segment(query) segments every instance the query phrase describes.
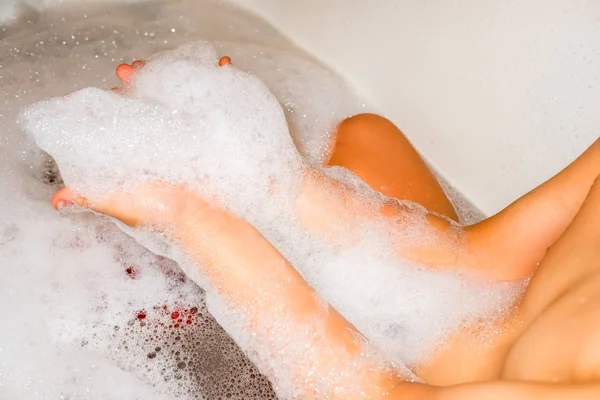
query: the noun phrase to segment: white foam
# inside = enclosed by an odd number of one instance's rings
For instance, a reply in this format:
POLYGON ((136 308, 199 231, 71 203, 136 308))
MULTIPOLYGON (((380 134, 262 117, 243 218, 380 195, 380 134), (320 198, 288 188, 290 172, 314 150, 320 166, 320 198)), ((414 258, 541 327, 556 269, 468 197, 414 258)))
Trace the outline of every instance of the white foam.
MULTIPOLYGON (((366 218, 343 218, 335 223, 351 237, 331 242, 304 225, 296 207, 308 167, 295 149, 280 105, 265 85, 255 77, 233 66, 219 67, 217 55, 210 44, 199 42, 151 58, 123 95, 88 88, 69 96, 35 104, 23 113, 23 124, 39 146, 54 156, 68 185, 93 200, 122 186, 133 186, 145 181, 166 181, 188 186, 206 198, 219 203, 254 225, 286 256, 323 298, 337 309, 378 347, 401 366, 415 367, 444 339, 461 328, 505 311, 517 291, 514 285, 489 283, 460 271, 460 266, 436 271, 398 256, 398 250, 418 245, 436 246, 440 238, 426 220, 426 210, 407 202, 394 219, 381 217, 379 211, 386 200, 350 175, 321 171, 347 187, 346 191, 366 205, 366 218)), ((206 289, 212 306, 210 310, 244 349, 254 355, 254 359, 273 381, 278 395, 291 399, 299 389, 296 376, 298 368, 306 369, 315 361, 305 350, 320 333, 319 322, 303 334, 284 322, 288 315, 264 316, 271 330, 247 332, 244 324, 245 314, 231 309, 221 295, 187 258, 167 246, 162 252, 176 259, 190 277, 206 289), (278 321, 272 333, 271 319, 278 321)), ((339 371, 311 384, 321 392, 353 383, 351 371, 339 371)), ((330 202, 339 201, 335 192, 323 183, 319 189, 331 196, 330 202)), ((379 364, 367 356, 363 369, 379 364)), ((140 241, 146 237, 132 232, 140 241)))
POLYGON ((327 135, 339 119, 361 110, 361 103, 346 100, 353 96, 341 80, 300 52, 264 23, 238 10, 210 1, 176 1, 104 7, 64 8, 45 15, 30 13, 31 20, 1 30, 0 123, 3 133, 0 139, 0 162, 2 167, 0 221, 0 262, 3 274, 0 282, 1 334, 0 397, 18 399, 94 398, 133 398, 135 392, 145 398, 197 398, 266 399, 275 398, 269 384, 204 308, 203 294, 189 281, 182 282, 172 263, 150 254, 110 225, 91 216, 75 215, 66 220, 50 208, 48 198, 62 183, 53 162, 16 127, 15 115, 22 106, 47 97, 58 96, 89 85, 108 88, 118 83, 113 72, 117 63, 145 57, 196 38, 214 39, 220 55, 232 55, 236 64, 258 69, 263 76, 279 83, 280 101, 286 104, 292 126, 304 124, 307 133, 327 135), (317 115, 312 103, 321 100, 292 93, 300 81, 305 90, 341 99, 353 109, 317 115), (176 329, 169 316, 153 309, 157 305, 167 305, 169 312, 199 307, 199 315, 189 326, 185 321, 176 329), (136 266, 140 276, 133 280, 126 271, 129 266, 136 266), (183 358, 199 360, 197 364, 179 368, 183 358), (136 318, 142 308, 148 315, 144 322, 136 318), (110 240, 103 239, 105 234, 96 235, 95 228, 109 233, 110 240), (163 346, 153 359, 148 357, 158 346, 163 346), (180 332, 180 339, 174 343, 172 332, 180 332), (138 377, 153 387, 144 389, 138 377), (36 324, 24 324, 29 316, 36 324))
MULTIPOLYGON (((65 181, 93 194, 130 180, 131 172, 183 181, 200 171, 211 176, 211 185, 199 187, 252 221, 291 260, 326 298, 395 359, 409 364, 461 321, 467 321, 506 304, 494 301, 495 290, 483 295, 453 274, 429 276, 391 259, 383 222, 376 220, 355 230, 370 252, 361 252, 351 247, 333 248, 301 227, 288 205, 305 165, 293 151, 283 116, 287 117, 294 143, 313 165, 322 162, 335 123, 366 108, 340 79, 291 46, 269 27, 237 10, 207 1, 173 2, 56 12, 1 32, 7 39, 0 44, 4 57, 0 71, 0 120, 4 134, 0 147, 3 178, 0 182, 0 261, 4 271, 0 285, 0 307, 6 311, 0 321, 1 354, 0 397, 20 399, 89 398, 131 398, 130 393, 143 390, 144 399, 171 395, 180 398, 274 398, 266 381, 205 310, 203 293, 191 282, 181 277, 175 264, 151 254, 109 224, 88 215, 60 216, 48 207, 48 199, 60 181, 49 159, 15 127, 14 116, 23 105, 92 85, 107 88, 115 84, 114 67, 120 62, 148 56, 199 38, 212 40, 217 53, 202 46, 204 65, 188 64, 186 73, 168 73, 175 68, 171 61, 158 58, 155 65, 165 69, 146 69, 126 99, 94 88, 72 95, 70 104, 60 99, 34 109, 54 124, 35 127, 38 142, 57 157, 65 181), (208 76, 224 84, 210 92, 187 93, 172 86, 189 78, 193 85, 211 85, 208 76), (462 309, 462 320, 452 313, 454 301, 471 300, 473 295, 486 307, 462 309), (189 313, 192 306, 199 309, 191 324, 170 319, 173 312, 189 313), (195 99, 201 107, 191 120, 171 112, 188 107, 195 99), (231 55, 236 69, 219 70, 215 64, 216 56, 231 55), (278 180, 278 196, 267 198, 267 181, 278 180), (414 316, 426 311, 437 328, 414 316), (240 110, 231 110, 224 95, 239 102, 240 110), (208 130, 235 131, 236 135, 208 135, 208 130), (107 393, 106 376, 121 389, 107 393), (56 126, 70 126, 76 134, 65 135, 56 126), (195 164, 172 162, 193 156, 195 164), (157 142, 170 151, 155 153, 157 142), (253 92, 236 94, 234 88, 247 88, 253 92), (265 124, 272 131, 250 129, 265 124), (205 134, 194 141, 189 132, 205 134), (61 136, 67 151, 54 140, 61 136), (96 132, 110 140, 97 141, 96 132), (261 80, 244 74, 247 69, 261 80), (148 86, 142 82, 159 77, 148 86), (120 160, 107 167, 106 160, 120 160), (110 147, 119 142, 119 152, 110 147), (135 277, 126 271, 133 266, 135 277), (260 83, 265 82, 275 97, 260 83), (139 378, 153 387, 144 387, 139 378), (430 280, 438 283, 428 289, 430 280)), ((310 362, 306 337, 290 342, 251 342, 239 325, 240 316, 232 315, 213 296, 208 299, 213 313, 243 347, 263 349, 252 358, 266 373, 285 363, 267 350, 288 345, 310 362)), ((403 222, 414 227, 404 233, 409 240, 430 240, 427 226, 418 218, 403 222)), ((282 368, 276 379, 281 394, 289 393, 292 384, 282 368)), ((375 210, 382 203, 379 197, 362 189, 375 210)), ((336 229, 343 233, 355 229, 341 223, 336 229)), ((333 381, 320 381, 312 385, 329 385, 333 381)))

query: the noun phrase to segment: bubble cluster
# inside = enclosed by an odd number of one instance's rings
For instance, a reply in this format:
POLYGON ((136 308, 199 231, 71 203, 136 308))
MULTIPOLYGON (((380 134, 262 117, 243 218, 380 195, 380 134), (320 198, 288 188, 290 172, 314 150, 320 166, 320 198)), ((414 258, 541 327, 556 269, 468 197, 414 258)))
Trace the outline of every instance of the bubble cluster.
MULTIPOLYGON (((74 220, 52 218, 52 211, 38 202, 32 202, 10 219, 3 215, 0 245, 2 260, 12 259, 12 265, 4 264, 4 277, 0 299, 3 309, 1 338, 3 356, 0 366, 1 393, 17 398, 79 398, 79 394, 94 387, 93 398, 126 399, 129 393, 148 387, 148 398, 184 398, 223 399, 262 399, 275 398, 270 385, 229 337, 207 312, 202 291, 185 277, 174 262, 150 253, 109 225, 92 218, 82 216, 74 220), (100 376, 109 377, 124 385, 124 391, 104 395, 97 386, 101 381, 100 376), (43 219, 52 220, 43 230, 39 225, 43 219), (23 253, 35 247, 40 255, 23 253)), ((9 196, 2 196, 2 206, 15 200, 9 196)))
MULTIPOLYGON (((245 348, 261 349, 265 342, 249 343, 232 315, 189 280, 172 260, 149 252, 110 223, 88 214, 61 216, 49 207, 48 197, 66 182, 70 185, 80 179, 81 189, 93 191, 123 182, 133 165, 108 165, 85 150, 67 167, 74 154, 44 145, 58 159, 58 165, 15 125, 15 118, 24 105, 91 86, 107 89, 115 85, 114 69, 117 64, 145 58, 199 39, 211 41, 213 48, 204 55, 215 60, 224 55, 231 56, 239 82, 255 82, 248 98, 263 95, 253 106, 259 110, 245 113, 246 126, 275 126, 272 132, 246 130, 253 141, 243 148, 231 137, 207 134, 198 141, 174 142, 187 122, 176 116, 163 119, 164 126, 148 117, 143 133, 136 117, 166 110, 161 97, 149 99, 162 88, 142 83, 156 77, 157 70, 149 69, 129 96, 149 100, 144 109, 124 107, 118 121, 134 121, 128 128, 128 138, 162 138, 164 149, 177 143, 211 156, 195 165, 214 177, 213 193, 227 194, 221 189, 231 181, 241 190, 239 174, 247 176, 247 194, 232 193, 221 201, 232 206, 238 214, 251 216, 264 234, 299 268, 312 285, 393 358, 407 364, 442 336, 439 331, 457 322, 452 311, 456 301, 472 301, 478 292, 453 274, 431 276, 439 281, 449 278, 453 288, 443 296, 435 296, 440 286, 421 287, 416 278, 427 279, 409 267, 382 262, 389 245, 381 235, 381 222, 358 229, 371 253, 358 253, 348 248, 338 255, 300 227, 289 209, 266 198, 272 177, 279 181, 280 200, 298 188, 295 179, 306 165, 318 165, 327 157, 327 146, 336 125, 342 118, 368 109, 340 78, 301 52, 261 20, 218 2, 199 0, 101 5, 67 3, 43 15, 30 10, 20 22, 0 29, 0 126, 4 134, 0 138, 0 260, 3 275, 0 281, 0 397, 20 399, 103 399, 224 398, 265 399, 276 398, 271 386, 219 323, 245 348), (416 314, 429 309, 428 319, 441 318, 437 331, 426 334, 431 324, 414 325, 416 314), (366 268, 347 269, 351 266, 367 266, 379 263, 390 271, 377 277, 366 268), (286 157, 285 177, 262 173, 278 170, 281 157, 286 157), (104 176, 82 179, 94 164, 104 176), (265 113, 258 104, 273 112, 266 121, 250 121, 265 113), (231 148, 226 164, 214 148, 231 148), (163 135, 165 126, 176 127, 171 137, 163 135), (308 161, 296 158, 293 144, 308 161), (414 309, 400 308, 396 304, 414 304, 414 309), (273 155, 265 154, 264 144, 269 144, 273 155), (385 327, 372 322, 390 320, 385 327), (242 194, 249 202, 238 201, 242 194)), ((88 134, 107 105, 126 100, 100 90, 86 89, 70 98, 83 100, 69 111, 89 119, 88 134), (79 112, 85 104, 92 105, 87 113, 79 112)), ((207 113, 209 127, 240 132, 231 122, 240 116, 222 103, 228 114, 207 113)), ((489 310, 505 303, 506 293, 491 290, 487 296, 476 297, 489 310)), ((165 90, 174 91, 169 77, 189 78, 196 63, 185 74, 168 74, 172 59, 163 59, 165 90)), ((167 163, 182 169, 166 171, 184 182, 192 166, 167 163)), ((230 75, 207 68, 204 76, 223 80, 226 90, 230 75)), ((267 351, 249 358, 263 369, 267 368, 267 351)), ((35 140, 56 139, 52 123, 35 140)), ((411 230, 412 240, 427 240, 429 233, 411 230)), ((296 354, 310 355, 301 339, 296 354)), ((177 90, 166 97, 174 101, 184 92, 177 90)), ((206 94, 213 104, 220 94, 216 91, 206 94)), ((467 310, 466 314, 475 319, 483 314, 467 310)), ((419 218, 403 223, 422 226, 419 218)), ((67 110, 57 110, 56 118, 64 117, 67 110)), ((111 155, 110 147, 96 150, 111 155)), ((76 136, 66 136, 64 145, 76 136)), ((143 154, 154 154, 148 146, 143 154)), ((349 228, 340 224, 340 233, 349 228)), ((276 346, 287 345, 283 339, 276 346)))
POLYGON ((113 361, 142 377, 151 384, 163 385, 167 387, 169 392, 178 398, 195 399, 264 399, 275 398, 269 382, 246 357, 240 349, 208 312, 203 302, 196 306, 172 305, 158 305, 146 310, 140 310, 133 314, 124 326, 115 325, 113 331, 107 334, 103 341, 85 342, 82 346, 104 354, 110 354, 113 361), (100 343, 107 346, 100 347, 100 343))
MULTIPOLYGON (((97 89, 84 89, 63 97, 40 102, 24 110, 21 122, 38 145, 54 157, 68 186, 92 199, 147 182, 161 181, 185 185, 210 201, 217 202, 253 225, 285 255, 318 293, 359 329, 369 340, 401 366, 417 367, 436 346, 463 327, 498 315, 509 307, 520 285, 488 282, 468 272, 465 266, 448 264, 446 268, 434 269, 402 256, 401 249, 442 246, 455 255, 461 251, 460 240, 441 235, 428 223, 426 209, 410 202, 400 202, 394 218, 385 217, 381 210, 391 202, 342 169, 310 168, 295 148, 280 103, 264 83, 252 75, 233 66, 220 66, 215 48, 208 42, 195 42, 152 57, 120 94, 97 89), (335 221, 320 232, 311 214, 316 209, 325 211, 325 221, 335 221), (344 197, 354 199, 360 212, 335 218, 354 206, 342 204, 344 197), (341 239, 333 240, 323 230, 348 232, 341 239), (303 196, 310 205, 306 211, 296 205, 303 196)), ((282 315, 249 315, 234 308, 197 266, 167 240, 160 248, 146 233, 124 228, 145 245, 178 261, 183 271, 207 291, 211 312, 275 383, 277 392, 285 398, 295 398, 298 370, 312 370, 319 356, 306 353, 304 343, 319 344, 313 339, 323 334, 318 322, 305 332, 284 321, 289 317, 284 310, 282 315), (248 329, 246 320, 252 320, 253 329, 248 329), (258 326, 264 325, 262 336, 258 326)), ((353 384, 352 366, 311 382, 322 393, 353 384)), ((254 302, 278 302, 276 293, 256 291, 271 298, 254 302)), ((369 357, 359 364, 365 370, 379 364, 369 357)))

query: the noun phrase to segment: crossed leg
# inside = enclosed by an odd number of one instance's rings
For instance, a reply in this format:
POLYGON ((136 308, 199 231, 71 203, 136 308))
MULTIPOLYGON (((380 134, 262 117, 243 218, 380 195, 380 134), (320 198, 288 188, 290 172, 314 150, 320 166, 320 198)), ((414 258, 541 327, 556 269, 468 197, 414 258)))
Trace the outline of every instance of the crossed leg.
MULTIPOLYGON (((555 177, 515 202, 500 213, 465 230, 468 255, 471 259, 469 266, 494 279, 510 281, 523 278, 532 274, 548 248, 557 240, 576 214, 594 180, 600 173, 600 141, 596 141, 583 155, 555 177)), ((329 164, 344 167, 352 171, 373 188, 388 196, 417 202, 429 210, 435 211, 452 219, 456 219, 456 212, 433 175, 415 150, 397 127, 383 117, 370 114, 361 114, 345 120, 339 125, 329 164)), ((143 67, 144 63, 139 61, 129 65, 120 65, 117 73, 125 86, 137 68, 143 67)), ((221 66, 229 64, 231 60, 225 56, 218 62, 221 66)), ((69 192, 63 192, 54 197, 54 204, 58 201, 69 192)))
MULTIPOLYGON (((549 248, 554 244, 573 220, 600 171, 600 138, 565 169, 549 180, 522 197, 497 214, 475 225, 465 228, 469 265, 490 278, 508 281, 525 278, 533 273, 549 248)), ((363 114, 345 120, 339 126, 335 144, 329 164, 342 166, 352 171, 375 189, 390 197, 414 201, 431 210, 456 220, 455 210, 431 172, 400 130, 389 121, 377 115, 363 114)))
MULTIPOLYGON (((416 150, 400 130, 391 122, 383 117, 373 114, 360 114, 344 120, 338 125, 334 144, 328 165, 344 167, 357 175, 374 189, 389 197, 416 202, 428 209, 455 220, 457 216, 453 206, 434 176, 416 150)), ((124 85, 128 84, 136 70, 144 66, 146 62, 137 60, 130 65, 122 64, 117 67, 117 75, 124 85)), ((226 56, 219 60, 219 66, 231 64, 231 58, 226 56)))
POLYGON ((374 189, 389 197, 416 202, 428 209, 457 221, 457 215, 453 206, 434 176, 416 150, 400 130, 393 123, 381 116, 372 114, 362 114, 344 120, 338 127, 332 153, 328 165, 345 167, 357 175, 374 189))

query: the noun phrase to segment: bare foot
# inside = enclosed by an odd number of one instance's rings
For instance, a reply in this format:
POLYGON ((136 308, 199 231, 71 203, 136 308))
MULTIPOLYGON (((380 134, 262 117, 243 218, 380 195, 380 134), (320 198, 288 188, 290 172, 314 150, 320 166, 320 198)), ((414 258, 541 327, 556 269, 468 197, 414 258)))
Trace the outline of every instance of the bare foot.
MULTIPOLYGON (((111 216, 130 226, 149 225, 161 231, 168 225, 195 218, 198 213, 210 208, 205 201, 184 186, 177 186, 162 182, 148 182, 140 185, 132 191, 115 193, 106 201, 94 202, 66 188, 56 193, 52 200, 52 204, 57 210, 70 204, 88 208, 94 211, 111 216)), ((350 243, 359 239, 346 230, 341 231, 340 228, 358 224, 366 218, 372 218, 381 211, 377 211, 378 207, 363 199, 343 184, 332 179, 309 167, 304 177, 304 184, 295 206, 301 220, 305 227, 320 234, 324 240, 337 244, 341 242, 350 243)), ((400 256, 432 266, 453 264, 457 259, 455 244, 459 239, 456 232, 444 220, 429 221, 443 239, 438 246, 416 249, 399 248, 398 252, 400 256)), ((117 75, 121 81, 121 86, 112 90, 119 92, 128 86, 137 71, 147 64, 143 61, 136 61, 130 65, 122 64, 117 67, 117 75)), ((384 207, 383 214, 391 218, 400 213, 411 212, 407 209, 391 205, 384 207)), ((222 57, 218 64, 223 67, 231 64, 231 57, 222 57)))
POLYGON ((140 184, 134 190, 118 192, 108 196, 107 200, 99 201, 94 201, 83 196, 68 188, 61 189, 52 198, 51 202, 53 207, 58 210, 73 205, 89 209, 115 218, 132 227, 147 226, 161 231, 170 226, 187 220, 206 210, 207 204, 201 197, 185 187, 161 182, 149 182, 140 184))
MULTIPOLYGON (((129 85, 136 71, 142 68, 146 65, 146 62, 142 60, 137 60, 130 64, 121 64, 116 68, 116 73, 121 82, 120 86, 112 88, 113 91, 120 91, 129 85)), ((222 67, 229 65, 232 63, 231 57, 227 56, 224 56, 219 59, 218 65, 222 67)))
MULTIPOLYGON (((116 193, 107 201, 99 202, 93 202, 68 188, 64 188, 56 193, 51 200, 53 206, 56 210, 71 205, 88 208, 96 212, 108 215, 118 219, 128 225, 134 227, 144 223, 157 227, 190 217, 197 211, 196 206, 207 204, 198 196, 185 187, 172 185, 164 182, 143 183, 133 191, 116 193)), ((120 86, 113 88, 113 91, 120 92, 129 85, 136 72, 145 66, 146 62, 142 60, 137 60, 130 64, 121 64, 116 69, 116 73, 121 82, 120 86)), ((218 65, 223 66, 230 65, 232 59, 228 56, 224 56, 219 60, 218 65)))

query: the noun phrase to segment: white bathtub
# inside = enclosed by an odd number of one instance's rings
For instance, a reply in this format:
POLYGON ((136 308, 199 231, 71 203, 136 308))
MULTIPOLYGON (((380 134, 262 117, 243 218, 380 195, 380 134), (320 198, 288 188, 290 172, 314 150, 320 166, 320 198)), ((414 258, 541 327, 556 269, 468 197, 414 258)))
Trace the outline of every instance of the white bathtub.
POLYGON ((346 77, 386 115, 399 125, 428 160, 459 190, 486 214, 492 214, 563 168, 600 135, 600 2, 585 0, 562 1, 558 0, 481 1, 469 0, 437 1, 393 0, 232 0, 257 13, 346 77))
MULTIPOLYGON (((297 43, 347 78, 375 107, 401 127, 430 163, 453 185, 485 213, 490 215, 556 172, 584 150, 598 135, 600 84, 598 70, 600 54, 594 46, 600 43, 600 2, 573 0, 569 2, 530 0, 518 2, 466 1, 443 2, 395 0, 230 0, 262 16, 297 43)), ((26 331, 39 339, 45 325, 32 320, 30 329, 9 331, 11 327, 20 327, 22 315, 36 315, 47 308, 45 299, 21 304, 18 298, 27 299, 34 286, 55 301, 48 304, 69 316, 63 324, 79 334, 80 316, 87 317, 87 302, 80 305, 69 296, 85 301, 90 295, 71 273, 99 293, 112 293, 114 282, 129 290, 126 272, 113 269, 123 267, 96 237, 95 227, 84 220, 59 218, 46 202, 54 190, 54 179, 33 179, 24 173, 22 193, 0 196, 0 205, 9 204, 17 210, 0 216, 0 229, 7 220, 15 223, 0 231, 0 258, 11 279, 0 280, 0 308, 6 312, 0 323, 0 343, 23 346, 28 352, 8 361, 0 360, 0 399, 9 382, 13 390, 34 393, 41 387, 61 388, 63 377, 74 387, 92 390, 97 398, 107 398, 103 391, 115 395, 111 387, 133 379, 104 359, 95 360, 80 352, 55 354, 45 350, 43 340, 33 348, 19 334, 26 331), (94 246, 79 248, 79 231, 94 246), (48 256, 32 254, 31 248, 47 249, 48 256), (113 381, 102 378, 105 370, 115 375, 113 381), (71 364, 78 366, 73 379, 68 373, 71 364), (100 278, 86 280, 89 269, 100 278), (41 379, 30 385, 31 375, 41 379), (53 279, 63 285, 46 285, 53 279)), ((124 42, 104 52, 111 40, 98 42, 113 31, 111 26, 90 32, 91 40, 99 47, 95 59, 85 60, 75 57, 80 40, 88 41, 87 34, 71 36, 69 24, 58 24, 57 31, 43 38, 61 50, 55 54, 43 54, 44 45, 33 31, 12 32, 18 40, 27 42, 23 48, 2 40, 6 32, 0 26, 0 43, 5 50, 0 56, 0 166, 10 164, 2 150, 6 133, 13 129, 13 142, 21 140, 11 118, 31 98, 41 99, 77 89, 80 82, 106 87, 115 82, 114 66, 127 58, 148 56, 149 46, 139 48, 124 42), (56 66, 66 61, 71 63, 69 71, 56 66), (43 55, 46 66, 34 58, 43 55)), ((204 14, 176 31, 165 25, 156 35, 165 48, 187 39, 183 32, 206 27, 206 39, 214 39, 208 22, 218 19, 204 14)), ((121 320, 134 319, 142 305, 116 304, 106 318, 128 328, 121 320)), ((121 358, 151 358, 143 342, 130 339, 133 355, 124 352, 121 358)), ((137 15, 115 12, 101 16, 134 30, 130 21, 137 15)), ((91 2, 95 0, 27 0, 30 6, 42 8, 56 2, 91 2)), ((17 11, 13 1, 0 0, 0 19, 17 11)), ((233 29, 215 38, 237 42, 248 38, 233 29)), ((271 29, 257 30, 255 39, 259 44, 277 36, 271 29)), ((135 260, 146 257, 135 243, 127 242, 135 260)), ((144 6, 137 11, 156 22, 153 12, 144 6)), ((21 156, 29 146, 7 146, 21 156)), ((138 302, 155 306, 154 294, 138 302)), ((132 396, 124 391, 113 398, 128 399, 132 396)), ((0 184, 11 178, 5 169, 0 184)), ((58 341, 64 333, 57 324, 58 341)), ((154 37, 154 27, 149 26, 147 33, 154 37)), ((128 386, 139 393, 135 382, 128 386)), ((115 234, 117 245, 124 238, 115 234)), ((117 3, 125 0, 96 0, 117 3)), ((215 349, 201 348, 209 354, 215 349)), ((14 173, 16 183, 21 174, 14 173)), ((143 280, 137 290, 145 287, 143 280)))
MULTIPOLYGON (((592 0, 525 0, 508 2, 463 0, 443 1, 375 0, 228 0, 263 17, 299 45, 340 73, 384 114, 400 126, 429 162, 457 189, 486 214, 493 214, 564 167, 598 137, 600 86, 600 4, 592 0)), ((1 0, 0 5, 0 21, 16 9, 15 5, 20 1, 28 7, 42 8, 72 0, 1 0)), ((84 3, 120 3, 129 0, 83 0, 84 3)))

